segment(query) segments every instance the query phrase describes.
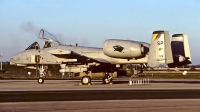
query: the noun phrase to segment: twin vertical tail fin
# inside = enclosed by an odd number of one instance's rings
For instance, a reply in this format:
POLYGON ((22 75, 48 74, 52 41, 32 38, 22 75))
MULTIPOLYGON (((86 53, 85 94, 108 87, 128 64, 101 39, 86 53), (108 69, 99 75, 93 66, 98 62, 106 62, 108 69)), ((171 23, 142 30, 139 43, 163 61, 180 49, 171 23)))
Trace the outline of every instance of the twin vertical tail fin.
POLYGON ((149 50, 148 65, 151 67, 159 67, 159 66, 167 64, 169 68, 176 67, 186 65, 192 63, 189 46, 188 38, 186 34, 174 34, 172 37, 171 45, 170 43, 169 32, 167 31, 154 31, 152 37, 151 44, 149 50))
POLYGON ((172 37, 171 45, 173 57, 174 62, 167 65, 170 67, 174 67, 181 66, 189 64, 191 64, 192 61, 191 58, 189 44, 188 40, 188 36, 185 34, 174 34, 172 37))
POLYGON ((167 31, 154 31, 152 37, 151 44, 149 50, 148 65, 151 67, 157 67, 161 65, 172 63, 173 63, 173 59, 171 46, 170 43, 169 32, 167 31))

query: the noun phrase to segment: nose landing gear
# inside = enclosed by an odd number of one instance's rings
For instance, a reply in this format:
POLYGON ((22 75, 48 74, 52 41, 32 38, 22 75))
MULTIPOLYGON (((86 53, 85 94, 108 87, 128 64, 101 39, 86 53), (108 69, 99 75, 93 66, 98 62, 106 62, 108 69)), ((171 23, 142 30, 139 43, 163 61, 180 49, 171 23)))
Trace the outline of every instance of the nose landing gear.
POLYGON ((39 67, 40 76, 37 81, 39 84, 43 84, 44 82, 44 78, 46 77, 48 66, 45 66, 41 65, 43 66, 39 67))

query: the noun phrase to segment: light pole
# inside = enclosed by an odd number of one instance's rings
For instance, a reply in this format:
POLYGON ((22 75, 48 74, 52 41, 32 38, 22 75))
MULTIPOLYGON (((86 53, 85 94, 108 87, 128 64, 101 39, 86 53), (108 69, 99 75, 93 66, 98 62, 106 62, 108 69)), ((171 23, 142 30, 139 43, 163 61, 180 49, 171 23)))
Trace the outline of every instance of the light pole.
POLYGON ((3 53, 1 51, 0 55, 1 61, 1 74, 2 72, 2 63, 3 53))

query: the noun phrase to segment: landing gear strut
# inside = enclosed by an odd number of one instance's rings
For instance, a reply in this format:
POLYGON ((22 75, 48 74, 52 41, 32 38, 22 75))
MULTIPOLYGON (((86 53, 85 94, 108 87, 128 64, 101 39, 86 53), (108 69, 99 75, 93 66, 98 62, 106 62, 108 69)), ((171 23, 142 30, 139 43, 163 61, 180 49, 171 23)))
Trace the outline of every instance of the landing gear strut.
POLYGON ((38 81, 39 84, 43 84, 44 82, 44 78, 46 77, 47 71, 48 66, 43 66, 43 65, 39 68, 40 76, 37 81, 38 81))
POLYGON ((144 67, 141 63, 140 73, 139 71, 138 75, 139 73, 139 77, 143 77, 144 75, 143 71, 144 67))

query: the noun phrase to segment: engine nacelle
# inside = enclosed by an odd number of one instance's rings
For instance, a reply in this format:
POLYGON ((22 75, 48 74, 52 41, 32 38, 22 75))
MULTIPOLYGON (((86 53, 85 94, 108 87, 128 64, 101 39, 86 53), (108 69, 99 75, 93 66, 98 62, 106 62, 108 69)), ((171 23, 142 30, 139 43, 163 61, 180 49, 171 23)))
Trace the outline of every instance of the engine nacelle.
POLYGON ((104 54, 110 57, 116 58, 131 59, 135 58, 136 59, 146 56, 145 55, 143 43, 142 45, 141 43, 129 40, 121 40, 113 39, 109 39, 104 42, 103 50, 104 54))

